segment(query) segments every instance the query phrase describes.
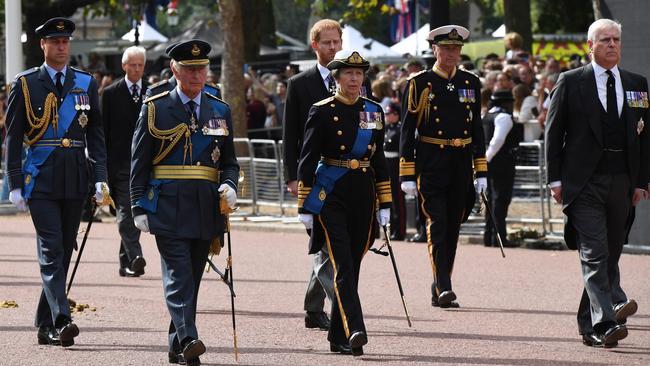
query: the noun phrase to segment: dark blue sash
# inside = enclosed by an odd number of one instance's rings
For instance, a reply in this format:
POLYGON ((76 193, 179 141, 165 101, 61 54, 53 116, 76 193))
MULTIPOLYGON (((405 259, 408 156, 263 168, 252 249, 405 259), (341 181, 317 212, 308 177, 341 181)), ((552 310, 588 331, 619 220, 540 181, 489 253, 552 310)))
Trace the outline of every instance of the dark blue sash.
MULTIPOLYGON (((319 214, 323 206, 326 197, 334 188, 336 182, 350 170, 345 168, 326 165, 321 161, 318 165, 314 184, 309 194, 303 203, 303 207, 307 210, 315 214, 319 214), (324 191, 325 195, 321 195, 321 191, 324 191)), ((343 159, 359 159, 366 153, 374 130, 358 128, 357 135, 352 150, 348 153, 343 155, 343 159)), ((369 101, 365 101, 365 112, 379 112, 379 106, 369 101)))
MULTIPOLYGON (((26 161, 23 166, 23 172, 25 176, 23 195, 25 199, 29 199, 35 184, 36 179, 39 174, 39 169, 44 163, 56 147, 46 146, 32 146, 28 149, 26 161)), ((63 131, 62 137, 66 133, 78 111, 75 108, 75 97, 73 93, 68 93, 59 108, 58 113, 58 128, 63 131)), ((92 76, 88 74, 75 72, 72 68, 68 68, 68 72, 73 72, 76 76, 74 79, 75 84, 73 89, 82 89, 87 93, 92 76)), ((55 132, 51 123, 50 123, 42 138, 51 139, 55 139, 60 137, 55 132)))

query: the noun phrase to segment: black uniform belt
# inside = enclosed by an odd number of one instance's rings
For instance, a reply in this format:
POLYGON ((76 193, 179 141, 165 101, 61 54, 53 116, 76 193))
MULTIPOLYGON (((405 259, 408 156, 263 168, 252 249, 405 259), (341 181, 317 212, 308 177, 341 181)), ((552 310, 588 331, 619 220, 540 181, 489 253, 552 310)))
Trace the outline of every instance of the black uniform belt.
POLYGON ((419 138, 421 142, 437 145, 455 147, 459 148, 463 148, 467 145, 471 144, 472 140, 471 137, 462 139, 464 138, 445 139, 435 138, 424 136, 420 136, 419 138))
POLYGON ((157 165, 153 167, 153 179, 176 179, 199 180, 207 180, 214 183, 218 183, 219 179, 219 174, 218 169, 204 166, 184 165, 157 165))
POLYGON ((30 146, 43 147, 54 147, 75 148, 84 148, 86 144, 82 141, 66 138, 62 138, 60 139, 41 139, 36 142, 30 146))
POLYGON ((370 161, 362 161, 355 159, 342 160, 322 157, 322 161, 326 164, 332 166, 355 170, 359 168, 368 168, 370 165, 370 161))

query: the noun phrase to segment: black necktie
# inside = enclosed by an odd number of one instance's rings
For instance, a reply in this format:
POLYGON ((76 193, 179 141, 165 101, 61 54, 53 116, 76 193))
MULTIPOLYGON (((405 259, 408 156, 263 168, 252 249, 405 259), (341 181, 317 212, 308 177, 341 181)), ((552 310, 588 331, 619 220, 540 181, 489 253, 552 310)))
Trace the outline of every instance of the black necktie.
POLYGON ((609 123, 615 123, 619 120, 618 112, 616 90, 615 83, 615 79, 613 74, 610 69, 605 72, 608 74, 607 85, 607 118, 609 123))
POLYGON ((55 76, 56 76, 56 87, 60 96, 62 95, 63 89, 63 85, 61 80, 63 76, 63 73, 61 72, 57 72, 55 76))
POLYGON ((190 119, 193 121, 197 121, 198 119, 196 115, 196 109, 197 103, 192 100, 191 100, 187 102, 187 104, 188 110, 190 114, 190 119))
POLYGON ((132 84, 131 89, 132 98, 135 104, 139 102, 139 97, 138 88, 137 84, 132 84))
POLYGON ((334 78, 333 78, 331 73, 327 76, 326 80, 328 84, 328 91, 332 94, 334 94, 336 91, 336 84, 334 78))

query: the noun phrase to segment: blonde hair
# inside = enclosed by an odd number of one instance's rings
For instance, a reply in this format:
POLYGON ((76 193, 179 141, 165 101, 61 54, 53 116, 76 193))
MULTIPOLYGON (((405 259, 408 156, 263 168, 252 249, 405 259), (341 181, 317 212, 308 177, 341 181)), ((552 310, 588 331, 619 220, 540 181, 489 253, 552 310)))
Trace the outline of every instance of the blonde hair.
POLYGON ((342 30, 340 25, 337 21, 330 19, 323 19, 316 22, 312 27, 310 31, 310 40, 313 42, 319 42, 320 38, 321 31, 334 29, 338 31, 340 38, 342 35, 342 30))
POLYGON ((504 42, 505 44, 508 48, 518 50, 522 48, 523 44, 523 38, 519 33, 515 32, 509 32, 511 33, 507 33, 504 37, 504 42))

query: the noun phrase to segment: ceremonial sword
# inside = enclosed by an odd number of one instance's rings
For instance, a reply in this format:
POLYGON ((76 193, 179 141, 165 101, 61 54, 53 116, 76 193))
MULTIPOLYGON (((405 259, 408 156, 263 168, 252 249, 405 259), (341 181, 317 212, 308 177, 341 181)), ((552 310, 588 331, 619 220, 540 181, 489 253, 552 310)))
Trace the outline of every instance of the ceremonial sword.
POLYGON ((502 239, 497 226, 497 222, 495 218, 494 214, 490 207, 486 196, 484 192, 481 192, 480 195, 483 202, 486 208, 486 210, 491 219, 494 231, 495 231, 500 248, 501 252, 503 258, 505 258, 504 248, 502 239))

